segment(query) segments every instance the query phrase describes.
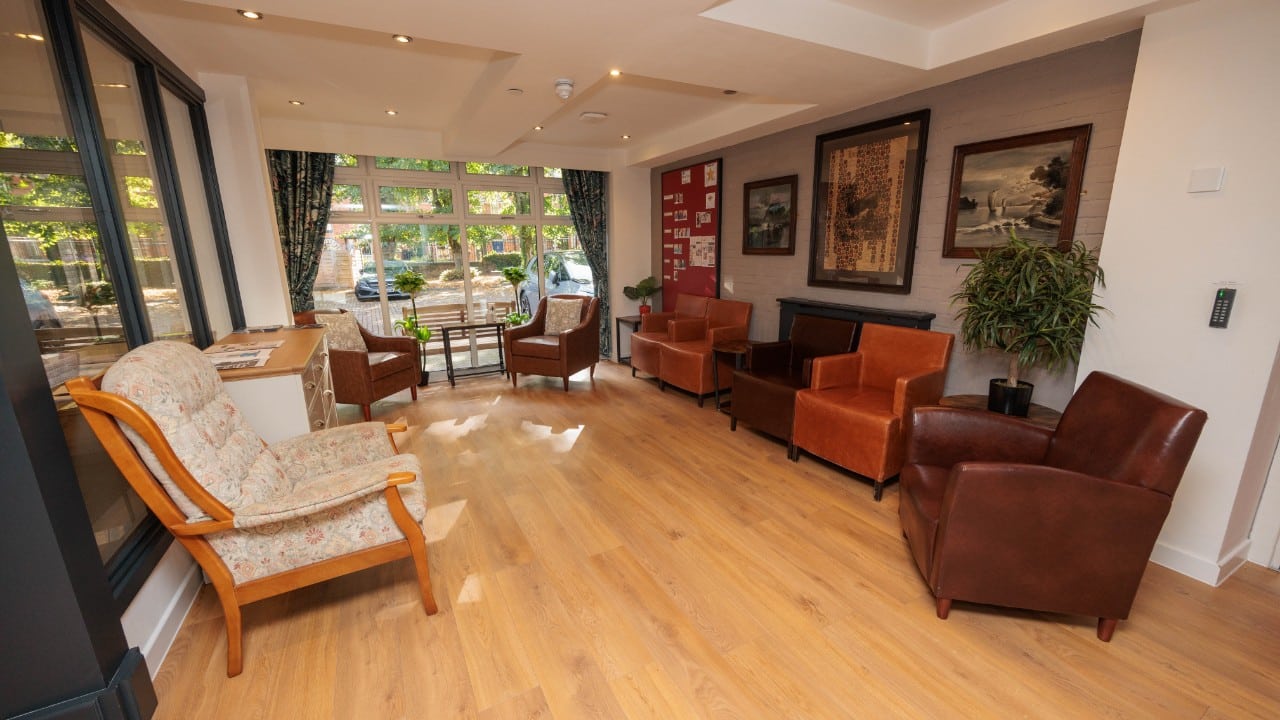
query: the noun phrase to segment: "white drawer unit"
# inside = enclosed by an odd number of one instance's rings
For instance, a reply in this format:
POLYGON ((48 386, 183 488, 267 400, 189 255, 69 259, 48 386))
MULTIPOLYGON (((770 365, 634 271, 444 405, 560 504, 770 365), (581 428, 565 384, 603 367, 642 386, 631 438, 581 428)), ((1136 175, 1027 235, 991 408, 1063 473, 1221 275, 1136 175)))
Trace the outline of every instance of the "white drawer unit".
POLYGON ((336 425, 336 413, 324 329, 300 329, 286 329, 264 333, 232 333, 217 343, 243 343, 265 341, 283 341, 283 345, 274 349, 266 365, 260 367, 219 371, 228 392, 261 437, 269 443, 336 425))

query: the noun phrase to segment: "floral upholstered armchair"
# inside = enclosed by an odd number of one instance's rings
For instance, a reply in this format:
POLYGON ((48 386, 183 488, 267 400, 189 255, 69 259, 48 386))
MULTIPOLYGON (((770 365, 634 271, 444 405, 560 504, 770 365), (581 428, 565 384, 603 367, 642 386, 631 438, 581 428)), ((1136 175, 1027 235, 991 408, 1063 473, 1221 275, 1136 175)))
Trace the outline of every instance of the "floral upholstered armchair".
POLYGON ((422 522, 427 508, 419 460, 412 454, 399 454, 389 432, 405 428, 367 422, 312 433, 266 445, 231 401, 211 363, 192 345, 157 341, 129 352, 97 379, 75 378, 66 384, 94 432, 138 495, 199 563, 214 585, 226 618, 228 677, 241 673, 241 605, 399 558, 412 556, 426 613, 437 612, 431 590, 422 522))

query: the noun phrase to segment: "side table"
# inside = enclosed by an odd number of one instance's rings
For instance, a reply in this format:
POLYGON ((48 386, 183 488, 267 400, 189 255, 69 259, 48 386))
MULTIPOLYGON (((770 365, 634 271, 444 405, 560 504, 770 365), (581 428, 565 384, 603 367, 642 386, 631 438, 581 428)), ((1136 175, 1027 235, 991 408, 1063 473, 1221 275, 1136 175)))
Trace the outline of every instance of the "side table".
POLYGON ((445 325, 441 326, 446 364, 447 375, 452 387, 456 387, 456 378, 489 373, 506 373, 503 343, 503 330, 506 321, 495 322, 482 322, 445 325), (467 333, 479 330, 492 330, 496 332, 498 343, 498 364, 480 365, 468 368, 455 369, 453 361, 451 339, 453 333, 458 333, 459 338, 466 337, 467 333))
POLYGON ((749 348, 753 343, 748 340, 732 340, 715 343, 712 348, 713 358, 712 368, 715 408, 726 413, 732 401, 728 401, 722 405, 720 400, 719 363, 720 356, 727 356, 733 359, 735 369, 742 369, 749 348))
POLYGON ((638 331, 642 323, 643 315, 628 315, 615 317, 615 340, 618 350, 618 362, 630 365, 630 355, 623 358, 621 346, 621 332, 623 325, 628 326, 633 334, 638 331))
MULTIPOLYGON (((942 397, 937 404, 947 407, 987 411, 988 396, 980 394, 962 394, 942 397)), ((1048 407, 1032 403, 1027 418, 1017 418, 1032 424, 1051 430, 1055 430, 1061 417, 1061 413, 1048 407)))

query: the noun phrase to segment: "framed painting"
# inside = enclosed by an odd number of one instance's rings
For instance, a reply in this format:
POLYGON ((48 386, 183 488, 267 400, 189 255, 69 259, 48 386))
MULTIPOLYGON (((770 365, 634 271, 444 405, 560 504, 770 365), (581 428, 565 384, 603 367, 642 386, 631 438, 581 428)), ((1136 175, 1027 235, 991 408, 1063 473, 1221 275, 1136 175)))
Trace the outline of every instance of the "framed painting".
POLYGON ((1055 246, 1065 253, 1071 246, 1082 187, 1082 182, 1091 124, 956 146, 954 153, 948 211, 943 240, 943 258, 975 258, 979 250, 1003 244, 1012 230, 1021 238, 1055 246))
POLYGON ((926 109, 818 136, 816 145, 813 220, 808 285, 907 294, 910 288, 930 112, 926 109))
POLYGON ((792 175, 744 184, 743 255, 795 255, 796 210, 798 175, 792 175))

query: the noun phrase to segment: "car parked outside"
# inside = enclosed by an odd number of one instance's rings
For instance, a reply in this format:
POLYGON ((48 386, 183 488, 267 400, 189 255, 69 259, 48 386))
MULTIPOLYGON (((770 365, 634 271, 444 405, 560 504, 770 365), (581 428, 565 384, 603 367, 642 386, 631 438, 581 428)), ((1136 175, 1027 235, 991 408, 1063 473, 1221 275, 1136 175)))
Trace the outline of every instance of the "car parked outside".
MULTIPOLYGON (((366 263, 362 269, 362 273, 355 285, 354 290, 356 299, 363 302, 376 301, 379 297, 376 267, 373 263, 366 263)), ((406 300, 410 298, 409 294, 397 290, 394 285, 394 279, 396 275, 409 269, 408 265, 403 260, 385 259, 383 263, 387 300, 406 300)))
POLYGON ((595 296, 594 278, 582 250, 564 250, 562 251, 548 251, 544 253, 545 265, 543 278, 539 277, 536 258, 531 258, 527 263, 525 269, 529 279, 522 284, 520 292, 520 311, 532 314, 541 296, 540 291, 541 279, 545 279, 545 295, 570 294, 589 296, 595 296))

